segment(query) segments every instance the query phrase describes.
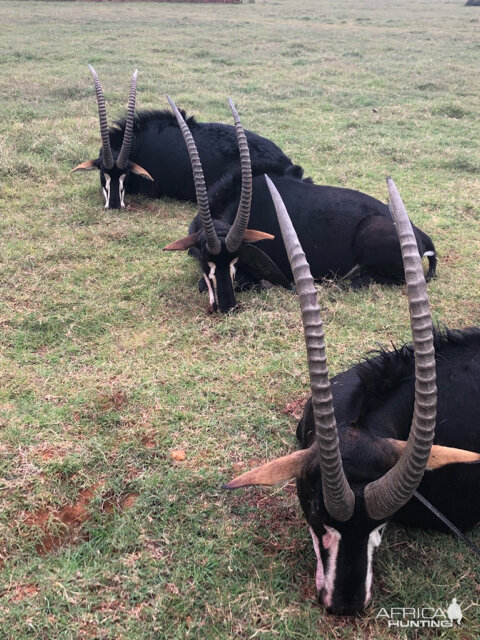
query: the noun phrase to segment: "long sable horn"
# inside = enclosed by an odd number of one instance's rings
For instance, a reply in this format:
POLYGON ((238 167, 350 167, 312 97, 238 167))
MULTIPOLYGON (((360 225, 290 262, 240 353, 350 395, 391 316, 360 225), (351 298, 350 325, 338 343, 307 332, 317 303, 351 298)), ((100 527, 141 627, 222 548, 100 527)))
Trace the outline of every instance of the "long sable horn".
POLYGON ((278 217, 284 243, 291 266, 299 298, 306 343, 315 424, 316 440, 319 452, 319 459, 322 476, 323 495, 326 507, 331 516, 338 521, 347 521, 352 516, 355 504, 355 497, 343 470, 327 366, 324 336, 315 287, 306 258, 281 197, 272 181, 265 175, 266 180, 278 217))
POLYGON ((138 70, 136 69, 133 74, 131 82, 130 93, 128 105, 127 115, 122 146, 116 162, 118 169, 126 169, 130 153, 133 134, 134 115, 136 98, 136 93, 138 70))
POLYGON ((106 169, 110 169, 114 167, 114 162, 110 142, 106 112, 105 100, 102 88, 95 69, 89 64, 90 71, 94 79, 99 115, 100 129, 102 141, 103 157, 103 164, 106 169))
POLYGON ((207 248, 210 253, 217 256, 221 250, 221 244, 214 228, 208 202, 208 197, 202 167, 196 146, 193 137, 180 112, 171 98, 167 95, 167 99, 173 111, 178 123, 185 141, 190 158, 193 174, 197 201, 198 209, 203 229, 205 233, 207 241, 207 248))
POLYGON ((252 176, 251 163, 247 139, 239 118, 238 113, 232 100, 228 98, 229 105, 233 114, 240 155, 242 182, 240 201, 235 219, 226 237, 225 242, 227 250, 231 253, 236 252, 241 244, 249 221, 252 195, 252 176))
POLYGON ((433 330, 422 264, 413 230, 405 208, 393 179, 388 178, 387 182, 392 210, 401 246, 406 280, 415 357, 415 399, 411 430, 405 450, 396 465, 381 478, 367 485, 364 492, 367 511, 372 518, 378 520, 389 517, 405 504, 419 485, 428 462, 434 437, 436 418, 436 400, 437 396, 436 381, 435 356, 433 341, 433 330))

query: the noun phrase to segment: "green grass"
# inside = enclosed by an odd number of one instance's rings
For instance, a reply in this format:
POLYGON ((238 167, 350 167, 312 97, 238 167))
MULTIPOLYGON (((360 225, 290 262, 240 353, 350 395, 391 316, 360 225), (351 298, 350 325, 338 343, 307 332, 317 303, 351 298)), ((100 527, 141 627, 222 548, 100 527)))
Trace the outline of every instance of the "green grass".
MULTIPOLYGON (((69 174, 74 165, 96 156, 100 142, 89 62, 95 66, 105 89, 110 121, 124 111, 132 69, 139 67, 138 108, 166 108, 165 91, 200 120, 230 122, 227 95, 234 99, 245 126, 274 140, 319 183, 354 187, 386 200, 385 175, 392 174, 413 220, 433 237, 439 253, 438 278, 428 286, 435 319, 455 328, 480 323, 480 273, 478 67, 480 14, 461 0, 418 2, 289 0, 223 5, 1 1, 0 231, 0 304, 2 384, 0 390, 0 639, 295 639, 478 638, 480 589, 478 560, 454 538, 391 526, 377 556, 373 600, 364 617, 355 621, 330 617, 315 603, 314 556, 293 488, 222 493, 219 485, 252 465, 293 450, 296 421, 284 412, 286 404, 308 395, 308 377, 297 302, 292 294, 278 289, 240 294, 241 312, 230 317, 208 316, 206 297, 197 293, 198 268, 186 255, 161 253, 161 247, 184 234, 195 209, 189 204, 127 196, 128 208, 123 212, 104 211, 97 174, 69 174), (396 633, 375 617, 382 606, 446 606, 454 596, 464 605, 465 617, 461 629, 396 633), (172 450, 185 449, 186 461, 173 461, 172 450)), ((376 286, 356 294, 330 285, 319 287, 332 375, 357 361, 379 344, 409 340, 405 291, 376 286)), ((480 543, 478 527, 471 536, 480 543)))

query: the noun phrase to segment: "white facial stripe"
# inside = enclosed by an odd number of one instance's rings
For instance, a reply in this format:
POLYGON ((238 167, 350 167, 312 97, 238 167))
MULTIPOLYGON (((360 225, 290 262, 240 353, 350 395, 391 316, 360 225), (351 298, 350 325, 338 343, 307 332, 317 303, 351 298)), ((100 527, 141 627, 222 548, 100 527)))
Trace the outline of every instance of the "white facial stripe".
POLYGON ((104 173, 105 182, 105 186, 103 189, 104 194, 106 202, 105 207, 106 208, 108 208, 109 204, 110 194, 110 188, 111 178, 108 174, 104 173))
MULTIPOLYGON (((336 530, 330 526, 324 525, 327 533, 322 536, 322 548, 327 551, 328 557, 325 563, 327 569, 324 569, 324 564, 321 557, 319 540, 311 527, 309 527, 317 560, 316 582, 317 590, 322 592, 323 605, 330 608, 335 584, 338 555, 341 538, 341 534, 336 530)), ((369 535, 367 550, 367 570, 365 584, 365 607, 371 599, 371 591, 373 575, 373 557, 375 549, 380 545, 383 533, 387 523, 383 523, 372 531, 369 535)))
POLYGON ((371 590, 373 574, 373 555, 376 548, 380 545, 383 533, 387 523, 384 523, 370 532, 367 550, 367 570, 365 588, 365 600, 364 605, 367 605, 371 598, 371 590))
POLYGON ((319 542, 318 538, 311 527, 309 525, 309 528, 317 560, 316 579, 316 585, 318 592, 322 589, 324 585, 324 573, 322 560, 321 558, 319 542))
POLYGON ((211 262, 209 260, 208 264, 210 268, 209 276, 208 277, 213 283, 214 300, 217 300, 218 296, 217 295, 217 280, 215 274, 216 268, 216 264, 213 262, 211 262))
POLYGON ((124 182, 126 175, 127 174, 122 174, 119 179, 119 192, 120 198, 121 208, 125 208, 124 199, 125 190, 124 187, 124 182))
POLYGON ((322 545, 328 552, 327 566, 325 576, 324 585, 323 602, 326 607, 330 607, 331 605, 336 575, 337 561, 341 535, 338 531, 331 527, 324 525, 327 533, 322 536, 322 545))
POLYGON ((232 283, 233 285, 234 283, 235 275, 236 271, 236 267, 235 266, 238 260, 238 257, 237 257, 233 259, 230 264, 230 275, 232 283))
POLYGON ((209 302, 212 309, 215 302, 215 298, 214 294, 209 278, 206 274, 203 274, 204 279, 207 285, 208 290, 209 294, 209 302))

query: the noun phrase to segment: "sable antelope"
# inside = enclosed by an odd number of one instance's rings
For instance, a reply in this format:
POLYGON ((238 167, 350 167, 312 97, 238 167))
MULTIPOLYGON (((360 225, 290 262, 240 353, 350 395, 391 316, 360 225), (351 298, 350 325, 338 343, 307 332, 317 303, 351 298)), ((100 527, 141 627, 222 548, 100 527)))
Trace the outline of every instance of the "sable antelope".
POLYGON ((105 200, 105 208, 111 208, 116 209, 125 207, 124 198, 127 180, 130 174, 139 176, 143 179, 154 181, 149 172, 130 158, 133 135, 137 79, 138 71, 134 71, 132 78, 127 114, 122 133, 122 141, 112 149, 111 136, 108 127, 104 94, 96 72, 93 67, 89 65, 94 81, 97 99, 102 143, 102 147, 98 158, 94 160, 89 160, 74 168, 72 172, 99 170, 101 184, 105 200))
MULTIPOLYGON (((202 193, 203 207, 189 226, 189 236, 167 246, 166 250, 189 250, 199 261, 203 274, 200 289, 208 288, 212 309, 226 312, 235 307, 235 282, 230 273, 235 265, 236 284, 241 287, 255 286, 265 280, 290 288, 293 277, 264 175, 258 175, 259 171, 267 171, 283 199, 305 252, 314 278, 352 277, 352 287, 357 288, 371 282, 391 284, 404 282, 403 266, 399 242, 388 206, 367 194, 348 189, 313 184, 310 179, 303 179, 303 169, 293 165, 285 168, 274 162, 269 162, 255 168, 247 174, 246 167, 228 172, 207 192, 202 193), (228 245, 219 253, 209 250, 216 245, 215 234, 220 239, 228 234, 240 209, 245 210, 246 230, 255 229, 275 237, 252 247, 245 236, 240 246, 231 251, 228 245), (248 214, 245 196, 247 178, 250 205, 248 214), (209 238, 205 247, 205 235, 209 238)), ((413 225, 420 254, 428 257, 429 265, 427 280, 435 275, 436 257, 434 245, 428 235, 413 225)), ((197 163, 194 171, 197 181, 201 180, 201 164, 197 163)), ((180 124, 183 120, 177 108, 171 105, 180 124)))
POLYGON ((280 196, 272 181, 266 180, 274 201, 298 292, 306 340, 312 394, 297 428, 301 450, 255 468, 223 486, 228 489, 257 485, 271 485, 296 478, 298 496, 310 530, 317 559, 316 584, 320 599, 330 612, 342 615, 359 613, 371 598, 373 553, 380 543, 385 523, 391 519, 418 526, 442 529, 435 516, 412 496, 415 490, 464 530, 480 521, 480 465, 471 463, 480 461, 480 427, 478 419, 478 399, 480 392, 480 328, 434 334, 428 304, 424 275, 415 237, 399 194, 392 180, 388 180, 390 198, 402 249, 410 310, 413 345, 381 354, 353 367, 329 380, 323 331, 313 282, 306 259, 280 196))
POLYGON ((233 114, 240 156, 242 183, 238 207, 229 225, 220 219, 212 219, 209 208, 207 189, 197 148, 194 139, 181 114, 171 98, 166 96, 176 117, 185 141, 191 161, 195 184, 197 202, 199 211, 190 228, 190 235, 166 246, 164 250, 189 250, 198 260, 202 270, 205 283, 208 288, 211 308, 215 311, 227 312, 236 306, 234 287, 236 264, 246 243, 253 243, 274 238, 271 234, 248 228, 251 198, 252 173, 248 142, 236 109, 233 103, 229 98, 229 104, 233 114))
MULTIPOLYGON (((100 170, 100 178, 107 208, 124 208, 124 192, 141 194, 155 198, 166 196, 178 199, 195 201, 196 195, 190 161, 176 118, 170 111, 140 111, 135 114, 136 71, 132 83, 128 109, 126 117, 115 122, 113 127, 108 129, 104 95, 95 70, 89 65, 90 70, 94 78, 99 113, 102 147, 98 158, 80 164, 73 171, 100 170)), ((193 136, 202 159, 207 187, 213 185, 224 173, 240 163, 234 127, 220 123, 199 123, 191 115, 187 120, 187 125, 193 136)), ((285 169, 293 164, 278 146, 269 140, 249 131, 245 131, 254 167, 258 163, 272 162, 285 169)))

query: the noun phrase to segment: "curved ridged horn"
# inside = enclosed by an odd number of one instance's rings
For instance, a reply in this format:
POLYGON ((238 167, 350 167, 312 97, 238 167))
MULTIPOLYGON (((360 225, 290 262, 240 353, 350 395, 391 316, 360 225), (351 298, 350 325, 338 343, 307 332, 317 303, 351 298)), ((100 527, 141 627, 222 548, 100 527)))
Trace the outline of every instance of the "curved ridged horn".
POLYGON ((206 187, 202 167, 196 146, 193 137, 180 112, 171 98, 167 95, 167 99, 173 111, 178 123, 185 141, 190 158, 193 173, 197 202, 198 209, 203 229, 205 233, 207 241, 207 249, 213 255, 218 255, 221 250, 221 244, 214 228, 210 212, 206 187))
POLYGON ((241 245, 249 220, 252 195, 252 174, 250 157, 247 139, 239 118, 238 113, 232 100, 229 97, 228 101, 234 118, 236 132, 240 155, 242 182, 240 200, 235 219, 226 237, 225 242, 227 250, 231 253, 236 252, 241 245))
POLYGON ((302 248, 281 197, 272 181, 265 175, 266 180, 278 217, 284 243, 291 266, 299 298, 306 343, 315 424, 316 440, 319 452, 319 459, 322 476, 322 483, 325 505, 330 515, 338 521, 346 521, 352 516, 355 503, 355 498, 346 478, 343 469, 326 360, 326 354, 323 330, 314 282, 302 248))
POLYGON ((99 115, 100 129, 102 141, 103 157, 103 164, 106 169, 110 169, 114 167, 114 162, 110 142, 106 112, 105 100, 102 88, 96 72, 93 67, 89 64, 90 71, 94 79, 99 115))
POLYGON ((136 94, 136 90, 138 70, 136 69, 133 74, 131 84, 126 121, 121 149, 116 162, 118 169, 126 169, 130 153, 133 134, 133 129, 136 94))
POLYGON ((367 485, 364 492, 367 511, 372 518, 378 520, 389 517, 408 501, 419 484, 427 465, 434 437, 436 418, 436 380, 435 357, 433 341, 433 330, 422 264, 416 240, 406 211, 395 184, 389 177, 387 181, 389 191, 391 206, 401 246, 404 265, 415 357, 415 398, 412 424, 407 444, 401 457, 394 467, 381 478, 367 485))

